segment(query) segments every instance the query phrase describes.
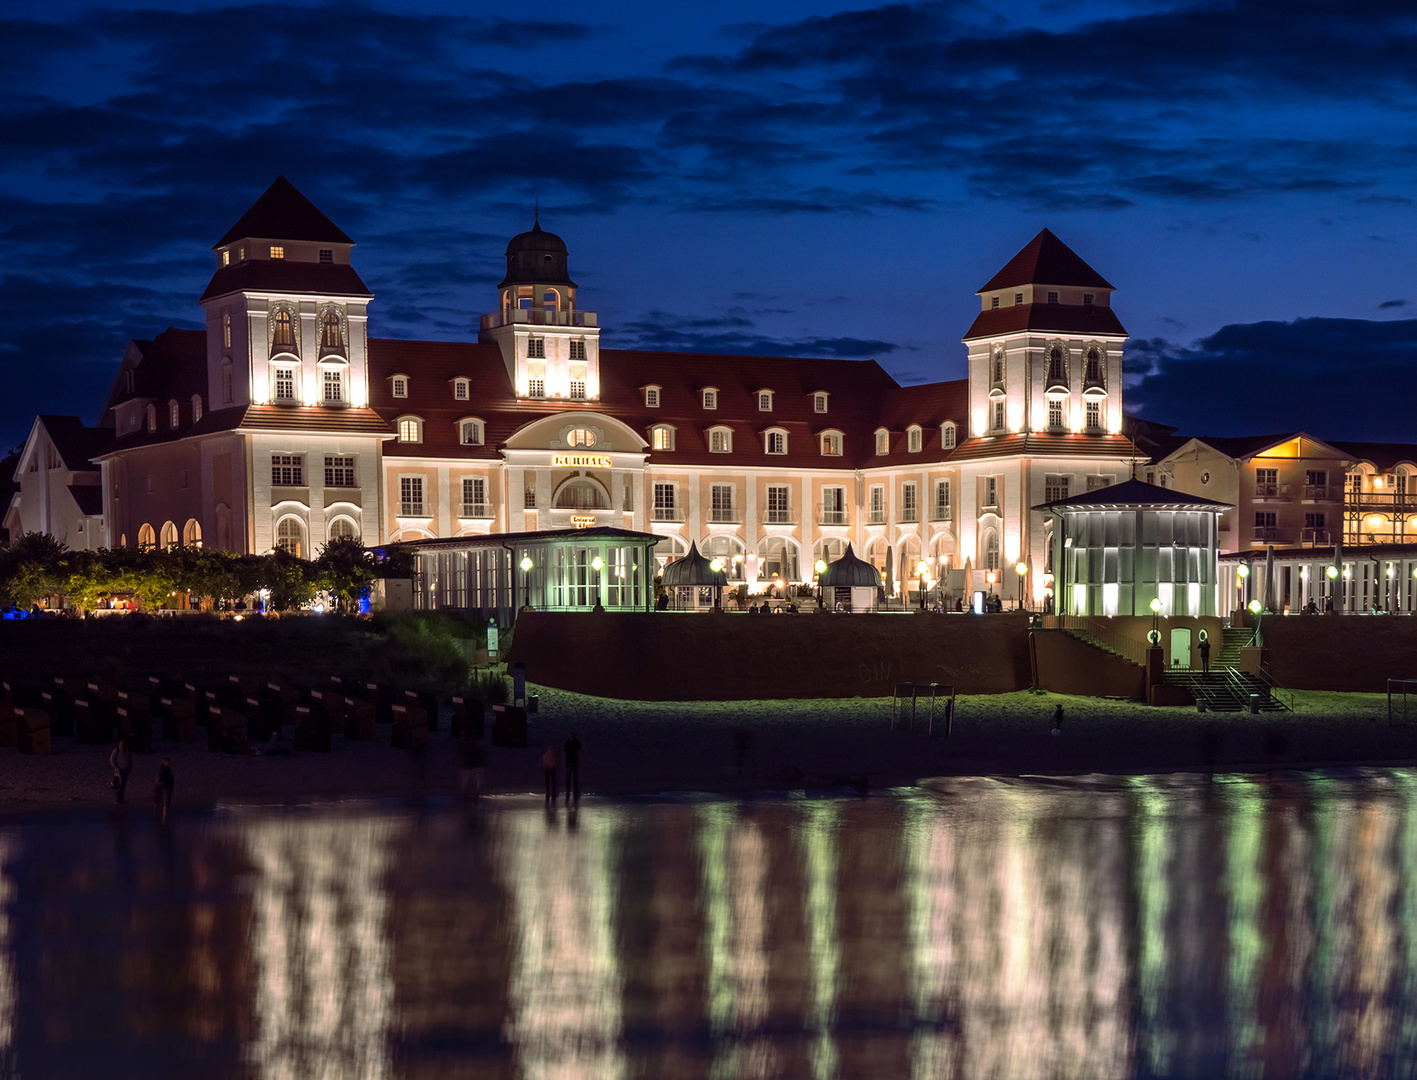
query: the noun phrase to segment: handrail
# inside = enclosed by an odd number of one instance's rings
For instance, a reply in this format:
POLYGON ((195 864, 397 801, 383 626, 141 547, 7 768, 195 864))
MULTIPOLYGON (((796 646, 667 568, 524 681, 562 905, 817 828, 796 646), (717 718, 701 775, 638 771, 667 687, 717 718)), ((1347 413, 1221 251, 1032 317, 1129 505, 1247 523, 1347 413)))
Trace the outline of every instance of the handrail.
POLYGON ((1268 662, 1262 662, 1259 666, 1259 673, 1253 677, 1262 682, 1270 691, 1271 695, 1277 697, 1280 701, 1289 711, 1293 712, 1293 692, 1281 686, 1273 679, 1268 662))
POLYGON ((1062 614, 1055 617, 1061 629, 1079 631, 1086 634, 1140 666, 1145 666, 1148 644, 1120 633, 1107 626, 1102 625, 1093 617, 1062 614))

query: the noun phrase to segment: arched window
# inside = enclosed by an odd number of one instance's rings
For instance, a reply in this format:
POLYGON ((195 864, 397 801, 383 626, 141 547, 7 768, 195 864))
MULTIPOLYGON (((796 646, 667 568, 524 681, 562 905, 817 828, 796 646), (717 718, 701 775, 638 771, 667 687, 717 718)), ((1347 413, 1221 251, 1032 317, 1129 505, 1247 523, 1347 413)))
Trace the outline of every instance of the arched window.
POLYGON ((923 431, 921 427, 917 425, 912 425, 907 429, 908 445, 908 451, 912 453, 920 452, 923 447, 923 431))
POLYGON ((779 429, 773 429, 765 432, 765 453, 771 455, 785 455, 788 451, 787 431, 779 429))
POLYGON ((304 532, 302 523, 296 517, 285 517, 277 524, 275 547, 296 557, 303 557, 304 546, 303 541, 304 532))
POLYGON ((229 405, 234 403, 234 371, 231 357, 224 357, 221 368, 223 403, 229 405))
POLYGON ((559 301, 559 296, 557 292, 553 290, 548 290, 543 293, 543 306, 547 309, 553 310, 557 308, 559 301))
POLYGON ((156 546, 156 535, 154 529, 150 524, 144 523, 140 528, 138 534, 138 545, 140 549, 150 549, 156 546))
POLYGON ((1000 563, 1000 550, 998 533, 991 530, 986 536, 985 547, 985 570, 998 571, 1000 563))
POLYGON ((956 425, 951 421, 946 421, 941 428, 941 444, 943 449, 951 449, 956 446, 957 434, 956 425))
POLYGON ((360 537, 354 522, 350 519, 345 517, 337 517, 331 521, 329 528, 329 541, 356 541, 360 537))
POLYGON ((1054 345, 1049 351, 1048 380, 1050 384, 1062 384, 1066 382, 1064 359, 1062 347, 1054 345))
POLYGON ((608 501, 602 488, 592 480, 585 478, 571 480, 563 485, 556 494, 554 506, 559 509, 586 510, 604 510, 609 509, 608 501))
POLYGON ((328 309, 323 315, 321 321, 321 355, 332 353, 343 355, 345 351, 345 347, 342 323, 338 310, 328 309))
POLYGON ((995 350, 993 358, 993 367, 992 378, 994 383, 1003 383, 1005 375, 1005 355, 1002 347, 995 350))
POLYGON ((714 427, 709 430, 709 449, 711 453, 732 453, 732 429, 725 427, 714 427))
POLYGON ((422 422, 420 418, 414 417, 402 417, 397 421, 398 441, 402 443, 422 443, 422 422))
POLYGON ((149 433, 155 433, 157 425, 157 414, 155 406, 149 403, 146 408, 146 428, 149 433))
POLYGON ((826 456, 841 456, 843 452, 843 437, 840 431, 828 431, 821 434, 821 455, 826 456))
POLYGON ((460 421, 459 429, 460 443, 464 445, 484 445, 484 425, 480 419, 469 418, 460 421))
POLYGON ((194 394, 191 399, 192 417, 194 424, 200 420, 202 416, 202 400, 200 394, 194 394))
POLYGON ((272 352, 285 351, 294 352, 296 347, 295 333, 293 321, 290 311, 283 308, 275 312, 272 321, 272 352))
POLYGON ((183 545, 187 547, 200 547, 202 543, 202 531, 199 522, 194 518, 188 520, 183 531, 183 545))
POLYGON ((875 431, 875 451, 878 456, 883 456, 889 454, 889 433, 886 429, 882 428, 875 431))
POLYGON ((651 429, 651 446, 654 451, 673 451, 675 447, 675 428, 665 425, 658 425, 651 429))
POLYGON ((1087 353, 1085 378, 1088 383, 1100 383, 1102 379, 1101 368, 1101 359, 1099 349, 1095 348, 1089 348, 1087 353))
POLYGON ((163 550, 168 550, 176 546, 178 542, 178 533, 177 528, 172 521, 166 521, 162 527, 160 538, 160 548, 163 550))
POLYGON ((593 447, 597 440, 594 432, 587 428, 575 428, 566 434, 566 444, 571 447, 593 447))
POLYGON ((170 429, 174 430, 179 427, 180 419, 180 408, 178 402, 175 400, 170 400, 168 408, 170 429))

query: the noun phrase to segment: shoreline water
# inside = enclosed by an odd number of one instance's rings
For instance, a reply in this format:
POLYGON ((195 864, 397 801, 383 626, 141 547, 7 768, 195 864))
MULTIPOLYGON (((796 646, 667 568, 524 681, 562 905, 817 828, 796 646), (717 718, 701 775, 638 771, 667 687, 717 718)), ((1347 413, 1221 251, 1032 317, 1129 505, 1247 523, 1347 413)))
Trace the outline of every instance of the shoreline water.
MULTIPOLYGON (((484 793, 541 797, 541 754, 575 730, 583 744, 582 785, 586 795, 631 799, 668 793, 732 796, 754 792, 851 791, 911 787, 931 778, 1262 772, 1413 765, 1417 760, 1417 726, 1389 725, 1384 694, 1296 694, 1296 712, 1263 714, 1199 713, 1193 708, 1153 708, 1138 703, 1025 692, 961 697, 952 735, 927 737, 919 719, 914 731, 890 728, 891 699, 667 703, 619 701, 534 686, 541 710, 530 718, 526 749, 488 748, 484 793), (1061 736, 1050 734, 1057 704, 1065 706, 1061 736)), ((389 728, 381 726, 377 742, 347 742, 337 736, 333 752, 235 756, 209 752, 204 745, 156 742, 153 754, 135 755, 127 808, 152 813, 152 787, 161 757, 170 757, 177 777, 176 808, 210 808, 218 804, 292 806, 339 799, 419 799, 456 795, 462 790, 457 748, 449 734, 445 717, 422 757, 388 745, 389 728)), ((29 817, 37 813, 112 807, 107 748, 59 739, 50 757, 0 752, 0 819, 29 817)))

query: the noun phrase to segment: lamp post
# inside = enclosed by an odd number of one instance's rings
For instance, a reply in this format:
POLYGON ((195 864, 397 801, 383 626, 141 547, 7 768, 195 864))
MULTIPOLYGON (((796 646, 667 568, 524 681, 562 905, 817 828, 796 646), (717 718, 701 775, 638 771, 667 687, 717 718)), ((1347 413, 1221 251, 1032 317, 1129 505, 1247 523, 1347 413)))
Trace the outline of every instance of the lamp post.
MULTIPOLYGON (((991 569, 986 572, 986 582, 989 587, 989 596, 993 596, 993 587, 998 578, 997 572, 991 569)), ((986 612, 988 609, 988 596, 986 596, 986 612)))
POLYGON ((1326 568, 1325 574, 1328 580, 1328 592, 1325 609, 1327 611, 1334 609, 1334 590, 1339 571, 1337 565, 1331 565, 1326 568))
POLYGON ((1237 607, 1245 607, 1245 584, 1251 570, 1247 564, 1241 564, 1236 568, 1237 582, 1237 607))
POLYGON ((1160 644, 1161 635, 1159 628, 1159 614, 1162 607, 1162 603, 1158 597, 1153 597, 1149 603, 1150 609, 1153 615, 1153 625, 1151 630, 1148 635, 1148 639, 1151 645, 1156 646, 1160 644))
POLYGON ((1016 563, 1015 570, 1018 576, 1019 588, 1019 594, 1018 605, 1021 610, 1025 605, 1025 578, 1028 573, 1028 565, 1021 560, 1016 563))
POLYGON ((1263 606, 1259 600, 1251 600, 1248 606, 1248 608, 1255 618, 1256 633, 1255 634, 1255 645, 1262 645, 1261 627, 1263 606))
POLYGON ((824 597, 820 580, 821 575, 826 571, 827 563, 822 559, 817 559, 814 564, 814 569, 816 574, 817 592, 817 601, 819 609, 824 606, 824 597))
POLYGON ((919 606, 922 611, 925 609, 925 583, 926 575, 929 569, 929 563, 922 558, 916 565, 916 571, 918 579, 918 594, 919 606))
POLYGON ((591 567, 595 571, 594 588, 594 594, 595 600, 593 606, 595 608, 603 608, 603 602, 601 594, 601 573, 604 567, 604 561, 600 555, 596 555, 591 561, 591 567))
POLYGON ((525 600, 524 607, 530 610, 530 572, 534 565, 532 560, 528 554, 521 559, 519 564, 524 573, 524 588, 525 600))

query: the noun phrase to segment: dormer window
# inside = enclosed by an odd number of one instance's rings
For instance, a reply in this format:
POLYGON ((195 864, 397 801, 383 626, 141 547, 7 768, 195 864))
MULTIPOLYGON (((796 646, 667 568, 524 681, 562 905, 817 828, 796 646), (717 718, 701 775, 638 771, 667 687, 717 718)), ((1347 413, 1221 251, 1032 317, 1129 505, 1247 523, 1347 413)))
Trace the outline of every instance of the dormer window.
POLYGON ((705 388, 702 392, 702 406, 704 410, 716 410, 718 401, 718 392, 716 388, 705 388))
POLYGON ((709 430, 709 449, 711 453, 732 453, 732 430, 725 427, 716 427, 709 430))
POLYGON ((469 400, 469 381, 465 378, 458 378, 453 381, 453 391, 455 400, 464 401, 469 400))
POLYGON ((957 436, 957 432, 956 425, 951 421, 946 421, 941 428, 941 444, 943 449, 952 449, 956 446, 957 436))
POLYGON ((471 418, 460 421, 459 430, 460 444, 467 446, 479 446, 484 444, 484 425, 480 419, 471 418))
POLYGON ((661 388, 658 386, 648 386, 644 388, 645 406, 649 408, 658 408, 660 404, 660 394, 661 388))
POLYGON ((675 447, 675 429, 667 425, 658 425, 651 429, 651 448, 656 451, 673 451, 675 447))
POLYGON ((392 396, 396 398, 408 398, 409 381, 406 375, 394 375, 391 379, 391 388, 392 396))
POLYGON ((422 420, 417 417, 402 417, 397 422, 398 442, 403 443, 422 443, 422 420))
POLYGON ((875 452, 877 456, 886 456, 889 452, 889 432, 883 428, 875 431, 875 452))
POLYGON ((155 433, 157 425, 157 415, 155 405, 149 404, 146 408, 146 425, 148 433, 155 433))
POLYGON ((917 425, 913 425, 907 429, 908 451, 912 453, 916 453, 921 451, 923 446, 923 432, 921 427, 917 425))
POLYGON ((787 433, 779 428, 765 432, 765 453, 772 455, 785 455, 787 451, 787 433))
POLYGON ((841 456, 843 451, 843 437, 841 433, 836 431, 822 432, 821 439, 821 455, 826 456, 841 456))
POLYGON ((272 245, 269 250, 270 252, 270 258, 274 260, 285 258, 285 250, 283 245, 272 245))
POLYGON ((760 412, 771 412, 773 407, 773 392, 769 390, 763 390, 758 392, 758 407, 760 412))
POLYGON ((226 267, 230 265, 230 249, 224 249, 221 253, 221 266, 226 267))
POLYGON ((828 411, 828 394, 825 392, 819 392, 814 395, 814 411, 819 414, 826 414, 828 411))
POLYGON ((191 399, 192 419, 194 424, 200 420, 202 416, 202 400, 200 395, 194 394, 191 399))
POLYGON ((178 428, 180 419, 180 410, 178 402, 172 399, 169 403, 169 427, 174 430, 178 428))

